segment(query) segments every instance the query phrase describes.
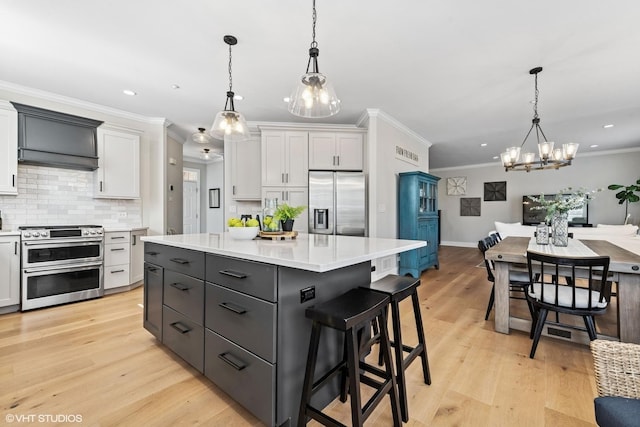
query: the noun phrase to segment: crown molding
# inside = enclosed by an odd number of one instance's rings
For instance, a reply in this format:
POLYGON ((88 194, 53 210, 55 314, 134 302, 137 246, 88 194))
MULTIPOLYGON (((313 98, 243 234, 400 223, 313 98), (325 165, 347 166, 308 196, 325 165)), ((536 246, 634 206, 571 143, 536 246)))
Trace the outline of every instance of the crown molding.
POLYGON ((5 90, 24 95, 62 104, 85 109, 126 119, 152 124, 160 124, 168 126, 164 123, 168 122, 165 118, 157 117, 149 117, 102 105, 89 102, 45 91, 24 86, 0 80, 0 90, 5 90))
POLYGON ((367 109, 364 116, 359 119, 358 123, 365 121, 367 117, 370 119, 372 118, 381 119, 390 124, 400 131, 424 144, 428 147, 432 147, 432 143, 415 132, 388 114, 383 111, 379 109, 367 109))
POLYGON ((248 126, 253 126, 260 130, 309 130, 338 131, 345 131, 347 132, 352 131, 361 132, 366 131, 366 129, 350 124, 337 124, 315 123, 305 123, 283 122, 248 122, 248 126))

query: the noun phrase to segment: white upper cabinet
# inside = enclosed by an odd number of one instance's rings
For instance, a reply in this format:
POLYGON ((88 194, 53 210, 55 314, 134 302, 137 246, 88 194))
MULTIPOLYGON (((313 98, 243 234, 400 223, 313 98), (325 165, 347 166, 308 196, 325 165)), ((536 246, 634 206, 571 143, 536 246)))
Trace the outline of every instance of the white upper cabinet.
POLYGON ((17 186, 17 155, 18 125, 17 112, 9 102, 0 100, 0 195, 18 195, 17 186))
POLYGON ((304 131, 288 131, 262 130, 262 186, 308 186, 308 132, 304 131))
POLYGON ((140 197, 140 135, 136 132, 102 126, 97 129, 98 143, 98 167, 94 175, 94 198, 129 199, 136 199, 140 197))
POLYGON ((359 171, 363 170, 364 141, 364 137, 362 133, 350 132, 309 132, 309 169, 314 170, 348 170, 359 171))
POLYGON ((231 176, 232 184, 231 186, 232 198, 236 200, 261 200, 261 141, 259 137, 252 137, 249 141, 231 142, 231 176))

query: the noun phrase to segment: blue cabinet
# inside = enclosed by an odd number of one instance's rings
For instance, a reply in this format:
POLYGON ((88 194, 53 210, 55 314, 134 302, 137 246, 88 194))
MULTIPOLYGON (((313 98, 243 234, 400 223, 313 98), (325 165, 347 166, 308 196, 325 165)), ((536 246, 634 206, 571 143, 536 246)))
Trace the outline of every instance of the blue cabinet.
POLYGON ((427 246, 422 248, 406 252, 400 254, 399 275, 409 274, 415 278, 419 278, 422 271, 434 266, 439 269, 438 254, 438 228, 437 183, 440 178, 423 172, 415 172, 399 173, 398 205, 399 227, 399 239, 422 240, 427 242, 427 246))

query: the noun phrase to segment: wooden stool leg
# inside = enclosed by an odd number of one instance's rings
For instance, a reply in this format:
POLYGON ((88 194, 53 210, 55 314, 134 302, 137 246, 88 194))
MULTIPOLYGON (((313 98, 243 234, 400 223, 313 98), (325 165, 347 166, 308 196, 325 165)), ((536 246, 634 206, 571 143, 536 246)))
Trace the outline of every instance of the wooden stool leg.
POLYGON ((424 380, 427 385, 431 385, 431 379, 429 366, 427 349, 420 308, 417 290, 412 295, 412 300, 417 331, 419 345, 421 345, 423 350, 420 355, 422 360, 422 364, 424 380))
POLYGON ((351 403, 352 422, 354 426, 362 427, 364 423, 361 402, 361 395, 359 383, 360 383, 359 378, 360 373, 359 366, 359 345, 356 334, 353 329, 347 330, 345 339, 347 343, 347 360, 349 380, 349 391, 351 403))
POLYGON ((403 343, 402 339, 399 309, 399 301, 392 301, 391 304, 392 323, 394 344, 393 347, 395 351, 395 358, 398 392, 402 419, 404 422, 408 422, 408 408, 406 386, 404 364, 403 343))
POLYGON ((314 377, 313 379, 316 364, 320 338, 321 326, 318 322, 313 322, 308 355, 307 359, 301 400, 298 419, 298 427, 302 427, 306 425, 306 410, 310 400, 312 392, 314 377))
POLYGON ((391 349, 386 319, 386 316, 383 314, 377 317, 380 329, 380 344, 382 351, 386 372, 391 381, 391 387, 389 391, 394 427, 399 427, 402 425, 400 413, 398 391, 395 377, 392 366, 391 349))

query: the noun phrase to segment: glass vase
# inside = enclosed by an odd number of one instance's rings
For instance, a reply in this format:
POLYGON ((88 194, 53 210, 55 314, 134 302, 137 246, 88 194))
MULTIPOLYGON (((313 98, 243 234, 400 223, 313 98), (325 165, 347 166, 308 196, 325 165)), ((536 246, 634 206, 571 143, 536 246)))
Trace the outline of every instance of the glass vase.
POLYGON ((545 223, 541 223, 537 225, 535 237, 536 237, 536 243, 540 245, 545 245, 549 244, 549 228, 547 224, 545 223))
POLYGON ((552 239, 553 245, 558 246, 564 247, 568 246, 569 233, 568 232, 568 215, 565 211, 565 213, 555 213, 552 219, 552 239))
POLYGON ((262 220, 262 231, 269 232, 281 232, 281 222, 273 217, 274 216, 278 206, 278 198, 265 198, 262 220))

